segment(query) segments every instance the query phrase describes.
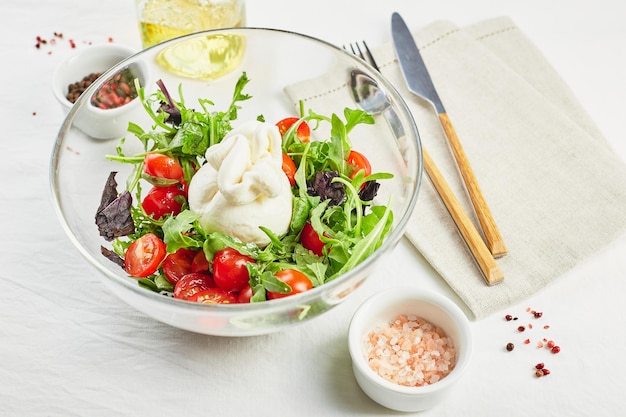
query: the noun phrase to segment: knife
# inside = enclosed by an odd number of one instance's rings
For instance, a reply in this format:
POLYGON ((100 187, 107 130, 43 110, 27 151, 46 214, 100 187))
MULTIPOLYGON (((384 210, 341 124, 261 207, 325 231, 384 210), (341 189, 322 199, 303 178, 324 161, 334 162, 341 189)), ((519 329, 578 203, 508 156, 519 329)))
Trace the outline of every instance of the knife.
POLYGON ((392 14, 392 36, 398 60, 407 85, 410 92, 431 103, 437 113, 445 134, 450 146, 481 227, 487 246, 495 258, 507 254, 507 249, 496 223, 488 206, 465 153, 441 100, 434 86, 420 52, 414 40, 412 35, 402 17, 397 13, 392 14))

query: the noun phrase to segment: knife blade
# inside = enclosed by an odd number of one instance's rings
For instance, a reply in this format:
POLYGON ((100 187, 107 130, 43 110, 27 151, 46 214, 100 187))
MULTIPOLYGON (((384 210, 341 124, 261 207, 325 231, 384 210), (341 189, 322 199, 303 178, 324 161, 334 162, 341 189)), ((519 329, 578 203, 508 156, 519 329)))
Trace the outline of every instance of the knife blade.
POLYGON ((497 225, 490 210, 463 148, 447 113, 433 83, 422 56, 404 19, 395 11, 392 15, 392 36, 398 60, 407 85, 410 92, 431 103, 437 113, 447 139, 460 172, 482 230, 487 246, 495 258, 507 254, 507 249, 497 225))

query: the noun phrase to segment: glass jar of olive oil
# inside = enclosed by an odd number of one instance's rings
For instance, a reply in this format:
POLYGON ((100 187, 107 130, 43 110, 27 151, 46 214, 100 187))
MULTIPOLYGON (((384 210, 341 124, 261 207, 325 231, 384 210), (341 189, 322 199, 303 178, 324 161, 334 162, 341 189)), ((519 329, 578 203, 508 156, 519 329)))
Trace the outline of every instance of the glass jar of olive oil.
POLYGON ((245 0, 136 0, 138 17, 142 42, 144 47, 148 47, 169 39, 190 33, 213 29, 245 26, 246 13, 245 8, 245 0))
MULTIPOLYGON (((143 46, 148 47, 173 38, 192 33, 213 29, 240 27, 245 25, 245 0, 136 0, 139 21, 143 46)), ((200 79, 214 79, 231 71, 240 63, 245 49, 245 40, 241 35, 217 33, 198 36, 176 42, 162 50, 156 57, 156 62, 169 71, 185 77, 200 79)))

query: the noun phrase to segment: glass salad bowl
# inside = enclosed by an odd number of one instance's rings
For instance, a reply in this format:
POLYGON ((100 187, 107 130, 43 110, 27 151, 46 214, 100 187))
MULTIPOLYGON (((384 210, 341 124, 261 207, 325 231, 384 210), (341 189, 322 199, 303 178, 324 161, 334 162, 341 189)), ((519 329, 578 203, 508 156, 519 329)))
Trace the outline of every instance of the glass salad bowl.
MULTIPOLYGON (((422 156, 418 131, 405 103, 391 84, 369 65, 353 55, 324 41, 292 32, 257 28, 238 28, 201 32, 174 39, 143 50, 112 67, 81 95, 69 112, 58 134, 51 158, 50 179, 54 204, 60 220, 71 241, 102 279, 102 283, 123 301, 152 318, 180 329, 216 336, 249 336, 275 332, 320 316, 354 292, 399 241, 415 205, 422 175, 422 156), (137 173, 137 164, 122 163, 113 156, 145 155, 146 149, 135 133, 158 130, 159 112, 147 102, 164 86, 172 104, 184 102, 186 108, 198 111, 225 112, 232 103, 236 86, 244 78, 248 79, 241 93, 247 97, 236 102, 236 118, 229 112, 233 129, 247 122, 260 120, 273 124, 287 117, 305 118, 312 129, 310 143, 300 143, 303 148, 338 135, 368 159, 374 173, 392 174, 377 178, 379 187, 369 204, 387 207, 386 236, 369 235, 369 243, 343 255, 357 259, 348 267, 342 268, 326 281, 318 279, 311 289, 295 294, 264 301, 219 303, 190 301, 172 296, 173 289, 157 285, 167 283, 160 269, 148 278, 132 278, 123 266, 125 253, 103 237, 95 221, 109 174, 116 171, 117 191, 121 195, 137 173), (100 139, 85 132, 78 123, 93 111, 90 98, 117 74, 130 68, 139 71, 135 86, 144 93, 138 97, 153 113, 139 106, 129 107, 129 132, 122 137, 100 139), (387 94, 405 134, 398 138, 382 116, 373 114, 367 122, 350 125, 358 107, 351 89, 350 76, 355 68, 372 77, 387 94), (102 254, 116 252, 117 263, 102 254), (345 138, 342 129, 349 131, 345 138), (312 114, 323 116, 306 118, 312 114)), ((141 176, 142 187, 130 193, 138 202, 152 186, 141 176)), ((343 247, 342 236, 338 233, 326 247, 343 247)), ((360 218, 361 208, 344 213, 349 218, 360 218)), ((255 281, 255 290, 270 282, 277 283, 270 273, 270 281, 255 281)), ((209 276, 214 272, 212 258, 207 254, 209 276)), ((214 255, 205 243, 195 248, 214 255)), ((294 191, 293 199, 306 198, 294 191)), ((273 238, 283 239, 278 232, 273 238)), ((290 291, 288 287, 274 291, 290 291)))

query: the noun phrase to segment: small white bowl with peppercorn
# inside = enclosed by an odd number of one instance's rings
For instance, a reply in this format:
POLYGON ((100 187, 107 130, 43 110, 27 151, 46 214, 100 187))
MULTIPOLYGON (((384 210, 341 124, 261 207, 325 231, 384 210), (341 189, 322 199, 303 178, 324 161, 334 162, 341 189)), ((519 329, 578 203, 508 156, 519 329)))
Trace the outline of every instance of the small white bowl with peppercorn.
POLYGON ((89 100, 91 105, 85 107, 75 122, 76 126, 89 136, 98 139, 106 139, 119 138, 126 133, 128 123, 132 118, 131 112, 141 107, 139 100, 135 100, 137 94, 134 84, 134 79, 138 78, 141 86, 146 84, 148 77, 146 66, 136 64, 122 69, 113 74, 108 74, 107 71, 136 52, 133 48, 118 44, 100 44, 86 47, 68 58, 58 67, 53 76, 53 92, 56 98, 65 114, 69 113, 77 100, 89 100), (91 89, 93 83, 97 85, 91 89))
POLYGON ((409 287, 390 289, 369 298, 356 311, 350 324, 348 342, 355 377, 362 390, 374 401, 392 410, 407 412, 414 412, 428 409, 442 402, 450 393, 469 363, 472 349, 472 341, 468 319, 453 302, 440 294, 409 287))

